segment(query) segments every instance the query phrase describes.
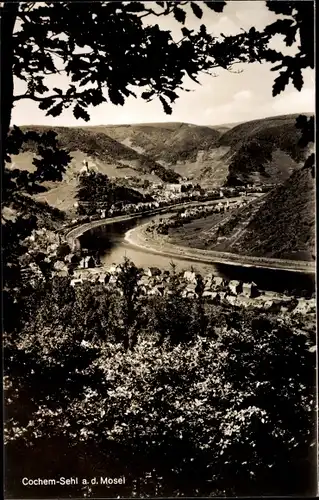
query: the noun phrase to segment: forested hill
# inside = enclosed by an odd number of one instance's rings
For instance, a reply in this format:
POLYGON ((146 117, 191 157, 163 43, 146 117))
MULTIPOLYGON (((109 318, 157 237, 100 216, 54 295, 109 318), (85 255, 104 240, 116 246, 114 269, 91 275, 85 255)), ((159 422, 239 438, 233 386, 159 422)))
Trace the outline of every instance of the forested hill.
POLYGON ((110 136, 137 149, 141 150, 155 159, 170 164, 175 164, 179 161, 192 160, 196 160, 197 156, 199 150, 203 149, 207 150, 217 143, 221 135, 220 131, 212 127, 195 125, 186 123, 173 123, 156 123, 132 125, 125 125, 101 127, 110 136))
MULTIPOLYGON (((160 123, 106 126, 66 127, 52 127, 57 132, 60 144, 72 152, 72 161, 68 171, 73 175, 79 172, 85 159, 93 159, 99 171, 111 177, 135 176, 151 180, 169 182, 178 182, 182 177, 186 177, 205 186, 218 186, 257 182, 276 185, 285 181, 304 161, 304 151, 298 144, 301 132, 295 127, 297 114, 260 119, 233 125, 229 124, 217 126, 202 126, 183 123, 160 123)), ((33 144, 26 144, 24 153, 13 160, 18 164, 24 154, 34 152, 33 144)), ((43 131, 51 127, 30 126, 22 128, 43 131)))
POLYGON ((275 185, 287 179, 303 160, 304 152, 298 145, 300 133, 295 126, 298 114, 293 114, 260 119, 238 124, 231 124, 216 126, 201 126, 183 123, 159 123, 92 127, 95 132, 107 134, 123 144, 129 146, 139 152, 149 155, 162 164, 173 169, 181 175, 210 185, 237 184, 257 181, 264 183, 271 183, 275 185))
MULTIPOLYGON (((226 242, 228 250, 233 252, 251 255, 313 261, 315 253, 315 182, 309 169, 302 169, 294 172, 288 180, 268 193, 264 201, 245 229, 238 234, 240 227, 240 219, 234 226, 226 242)), ((246 220, 249 214, 245 214, 246 220)))
MULTIPOLYGON (((48 129, 53 130, 58 133, 58 141, 61 146, 72 152, 80 152, 97 160, 102 164, 120 168, 124 166, 141 174, 154 174, 159 178, 165 182, 177 182, 179 177, 177 173, 159 164, 152 158, 146 155, 142 154, 110 137, 104 133, 99 132, 92 128, 70 127, 54 127, 32 126, 21 127, 24 131, 29 130, 34 130, 40 133, 48 129)), ((33 143, 29 143, 24 145, 24 151, 35 151, 33 143)))
POLYGON ((256 177, 261 180, 274 182, 277 176, 278 181, 282 181, 289 177, 294 170, 305 158, 305 151, 299 146, 300 132, 295 125, 298 114, 292 114, 268 118, 246 122, 236 126, 224 133, 220 138, 218 143, 220 147, 230 147, 227 157, 229 163, 227 183, 232 184, 238 184, 238 182, 246 182, 256 177))

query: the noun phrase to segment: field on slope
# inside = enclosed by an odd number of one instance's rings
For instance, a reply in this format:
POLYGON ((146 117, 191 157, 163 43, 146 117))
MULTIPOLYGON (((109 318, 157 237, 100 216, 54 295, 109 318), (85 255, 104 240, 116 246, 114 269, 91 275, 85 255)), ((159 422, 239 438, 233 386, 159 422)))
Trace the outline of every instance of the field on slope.
POLYGON ((296 170, 287 181, 267 194, 262 205, 242 233, 237 238, 233 238, 234 229, 228 241, 228 247, 230 251, 243 254, 247 252, 251 255, 303 260, 313 260, 315 253, 315 182, 309 170, 296 170))

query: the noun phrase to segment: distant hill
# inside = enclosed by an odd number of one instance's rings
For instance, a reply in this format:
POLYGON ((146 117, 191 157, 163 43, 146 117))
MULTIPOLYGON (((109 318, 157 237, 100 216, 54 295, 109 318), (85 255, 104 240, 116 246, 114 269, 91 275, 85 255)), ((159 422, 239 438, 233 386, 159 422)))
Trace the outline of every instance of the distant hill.
POLYGON ((199 148, 204 149, 208 149, 217 142, 221 134, 219 131, 214 128, 184 123, 162 123, 131 125, 124 125, 101 127, 107 134, 117 140, 151 156, 156 160, 160 161, 166 164, 175 164, 179 161, 192 160, 196 159, 199 148))
MULTIPOLYGON (((150 174, 154 173, 157 177, 166 182, 177 182, 179 177, 177 173, 159 164, 152 158, 137 152, 133 149, 118 142, 104 133, 99 132, 93 128, 67 127, 57 127, 29 126, 27 127, 20 127, 24 130, 34 130, 40 132, 49 129, 57 132, 60 145, 72 152, 80 152, 93 158, 101 164, 114 166, 119 169, 126 167, 141 174, 150 174)), ((31 143, 24 145, 24 151, 35 151, 34 145, 31 143)))
MULTIPOLYGON (((29 126, 22 129, 42 131, 52 129, 57 132, 60 144, 71 152, 72 159, 61 185, 49 184, 50 191, 39 194, 38 198, 62 209, 75 202, 76 194, 76 178, 83 165, 83 161, 93 161, 98 171, 112 178, 133 178, 151 181, 178 182, 181 178, 186 177, 207 187, 257 182, 277 185, 288 179, 293 172, 301 166, 305 152, 298 146, 299 132, 294 126, 298 114, 260 119, 238 124, 229 124, 214 126, 201 126, 184 123, 151 123, 147 124, 71 127, 51 127, 29 126)), ((11 158, 18 168, 32 168, 32 156, 36 148, 30 142, 20 154, 11 158)))
POLYGON ((286 180, 298 166, 303 159, 303 152, 298 145, 299 133, 295 126, 295 121, 298 115, 293 114, 260 119, 238 124, 229 124, 214 126, 200 126, 183 123, 161 123, 105 126, 93 127, 96 132, 103 132, 125 145, 142 154, 147 154, 163 165, 172 169, 182 176, 187 176, 206 185, 214 186, 218 185, 257 182, 275 184, 286 180))
POLYGON ((226 182, 228 184, 235 184, 256 180, 273 183, 287 179, 293 171, 304 158, 304 150, 297 144, 300 137, 300 132, 295 126, 296 117, 300 114, 292 114, 261 119, 239 124, 226 132, 221 136, 218 143, 220 147, 229 147, 229 151, 224 159, 228 161, 229 167, 229 171, 226 182))

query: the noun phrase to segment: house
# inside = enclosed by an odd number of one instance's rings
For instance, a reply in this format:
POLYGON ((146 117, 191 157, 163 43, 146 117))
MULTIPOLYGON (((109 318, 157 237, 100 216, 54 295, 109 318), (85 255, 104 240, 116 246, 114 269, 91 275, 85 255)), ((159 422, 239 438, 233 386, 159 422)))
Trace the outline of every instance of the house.
POLYGON ((226 292, 219 292, 220 302, 225 302, 226 298, 226 292))
POLYGON ((191 283, 196 283, 196 273, 192 271, 185 271, 184 274, 184 279, 191 283))
POLYGON ((54 264, 54 270, 59 271, 66 271, 67 274, 68 270, 68 269, 66 265, 63 261, 56 261, 54 264))
POLYGON ((146 270, 146 275, 150 277, 160 276, 161 274, 161 270, 159 268, 153 267, 151 267, 146 270))
POLYGON ((183 289, 182 294, 185 297, 195 297, 197 296, 196 291, 196 285, 192 283, 190 283, 183 289))
POLYGON ((230 304, 233 306, 237 305, 237 297, 233 295, 227 295, 226 297, 225 295, 225 300, 230 304))
POLYGON ((73 253, 69 253, 71 254, 66 255, 65 259, 64 257, 65 262, 72 264, 77 264, 79 262, 79 258, 77 254, 73 253))
POLYGON ((149 284, 149 280, 147 276, 145 275, 143 275, 139 280, 137 283, 139 286, 147 286, 149 284))
POLYGON ((214 287, 218 287, 223 286, 224 282, 224 279, 222 277, 216 276, 213 279, 213 283, 214 287))
POLYGON ((248 297, 243 295, 239 295, 236 299, 236 302, 238 306, 246 308, 251 307, 255 305, 253 301, 248 297))
POLYGON ((80 175, 87 174, 88 174, 94 171, 98 172, 98 169, 95 163, 91 161, 83 160, 82 163, 83 166, 80 171, 80 175))
POLYGON ((83 280, 81 279, 72 279, 70 283, 70 285, 74 287, 75 286, 79 285, 83 283, 83 280))
POLYGON ((243 288, 241 282, 237 280, 231 280, 228 285, 228 287, 231 293, 236 296, 240 294, 242 292, 243 288))
POLYGON ((115 274, 111 274, 109 278, 109 279, 108 283, 111 284, 116 284, 117 280, 117 276, 115 274))
POLYGON ((258 297, 260 294, 257 286, 256 283, 252 282, 250 283, 244 283, 242 287, 242 294, 247 297, 252 298, 258 297))
POLYGON ((103 284, 107 284, 109 282, 109 278, 110 278, 109 274, 105 273, 102 273, 100 274, 98 279, 99 283, 103 284))

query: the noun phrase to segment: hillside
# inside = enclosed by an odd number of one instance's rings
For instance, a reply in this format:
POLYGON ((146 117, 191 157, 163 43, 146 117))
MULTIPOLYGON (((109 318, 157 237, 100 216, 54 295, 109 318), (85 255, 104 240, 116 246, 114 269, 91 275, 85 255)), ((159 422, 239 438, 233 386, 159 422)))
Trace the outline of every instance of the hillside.
MULTIPOLYGON (((72 159, 61 185, 51 183, 47 185, 49 192, 38 194, 38 199, 46 201, 63 210, 73 206, 76 197, 77 183, 76 178, 83 166, 83 161, 94 162, 96 170, 112 178, 133 178, 141 180, 175 182, 185 177, 208 188, 245 183, 264 183, 277 185, 285 181, 301 165, 304 155, 298 144, 300 132, 295 127, 296 115, 285 115, 250 121, 245 123, 214 126, 200 126, 182 123, 158 123, 130 125, 71 127, 54 127, 61 145, 71 152, 72 159)), ((30 142, 19 155, 11 157, 13 162, 18 168, 32 168, 32 156, 36 148, 30 142)), ((21 128, 42 131, 52 127, 30 126, 21 128)))
POLYGON ((225 158, 229 166, 229 172, 226 183, 230 185, 254 181, 260 181, 272 183, 281 182, 287 179, 304 158, 304 152, 299 146, 300 131, 294 126, 298 114, 292 114, 261 119, 239 124, 222 134, 218 142, 218 146, 230 148, 225 158))
POLYGON ((183 123, 156 123, 154 124, 128 125, 110 126, 105 128, 105 133, 124 144, 143 152, 166 164, 175 164, 179 161, 192 161, 196 160, 199 148, 205 150, 209 149, 220 137, 221 133, 214 128, 183 123))
POLYGON ((303 260, 312 260, 315 253, 315 182, 308 170, 296 170, 285 183, 277 187, 267 194, 256 211, 252 213, 251 208, 246 208, 230 219, 228 224, 224 229, 223 233, 226 238, 216 249, 225 250, 236 253, 257 256, 303 260))
POLYGON ((238 124, 228 124, 217 126, 199 126, 182 123, 161 123, 130 125, 102 126, 91 128, 98 133, 105 133, 118 141, 122 144, 134 149, 138 152, 148 154, 163 165, 171 167, 175 172, 208 186, 216 186, 226 184, 236 184, 256 182, 275 184, 285 181, 298 166, 303 159, 303 152, 298 145, 300 133, 295 127, 295 121, 298 115, 293 114, 260 119, 238 124))
MULTIPOLYGON (((121 169, 125 167, 136 172, 134 173, 150 175, 154 173, 157 177, 166 182, 174 182, 178 181, 178 174, 163 166, 158 163, 152 158, 140 153, 129 147, 122 144, 104 133, 99 132, 92 128, 68 127, 51 127, 29 126, 27 127, 21 127, 24 131, 29 130, 34 130, 40 132, 50 129, 56 131, 58 135, 58 141, 61 146, 72 152, 79 152, 99 161, 100 164, 109 165, 114 168, 121 169)), ((35 147, 31 142, 24 146, 24 151, 28 151, 35 152, 35 147)))

